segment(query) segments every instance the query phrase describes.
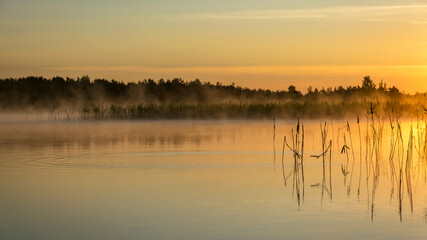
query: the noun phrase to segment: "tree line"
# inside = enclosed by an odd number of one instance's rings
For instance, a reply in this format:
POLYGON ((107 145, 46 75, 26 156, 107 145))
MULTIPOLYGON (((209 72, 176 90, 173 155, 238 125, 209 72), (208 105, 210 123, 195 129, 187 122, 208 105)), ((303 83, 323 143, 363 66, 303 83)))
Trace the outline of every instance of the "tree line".
POLYGON ((25 111, 29 110, 54 112, 67 110, 79 112, 79 115, 86 116, 98 115, 102 113, 110 115, 118 115, 128 114, 143 117, 154 113, 165 112, 157 116, 166 116, 170 117, 171 111, 176 111, 176 115, 189 115, 194 116, 202 114, 213 115, 213 111, 232 112, 242 112, 244 116, 254 112, 258 115, 265 113, 275 115, 288 109, 287 115, 298 115, 298 112, 307 112, 308 116, 317 112, 321 115, 326 115, 330 112, 337 112, 344 116, 347 105, 353 109, 363 109, 363 103, 368 101, 387 102, 391 106, 394 102, 415 109, 426 101, 425 94, 405 94, 395 87, 389 87, 382 81, 377 84, 368 76, 363 77, 360 86, 354 86, 316 89, 310 86, 305 93, 299 92, 293 84, 285 90, 272 91, 267 89, 252 89, 231 84, 226 86, 221 83, 200 82, 200 80, 186 81, 180 78, 169 80, 162 79, 155 81, 151 79, 135 82, 126 83, 113 80, 99 79, 91 80, 87 75, 76 79, 56 77, 50 79, 42 77, 32 77, 0 79, 0 110, 5 111, 25 111), (290 105, 294 109, 289 109, 290 105))

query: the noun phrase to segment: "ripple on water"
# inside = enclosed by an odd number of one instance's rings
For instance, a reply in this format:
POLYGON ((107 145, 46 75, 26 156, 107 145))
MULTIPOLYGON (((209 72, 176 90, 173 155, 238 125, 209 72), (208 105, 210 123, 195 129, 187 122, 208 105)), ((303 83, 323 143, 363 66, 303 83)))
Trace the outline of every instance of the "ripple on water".
POLYGON ((51 170, 73 168, 93 170, 113 169, 144 170, 180 170, 213 169, 225 171, 233 171, 238 169, 257 168, 262 168, 269 169, 272 165, 271 158, 272 153, 265 151, 195 151, 191 152, 187 151, 170 151, 168 152, 153 152, 131 153, 78 153, 72 154, 64 152, 60 153, 33 152, 13 153, 4 154, 3 160, 1 162, 2 168, 13 169, 30 169, 51 170))

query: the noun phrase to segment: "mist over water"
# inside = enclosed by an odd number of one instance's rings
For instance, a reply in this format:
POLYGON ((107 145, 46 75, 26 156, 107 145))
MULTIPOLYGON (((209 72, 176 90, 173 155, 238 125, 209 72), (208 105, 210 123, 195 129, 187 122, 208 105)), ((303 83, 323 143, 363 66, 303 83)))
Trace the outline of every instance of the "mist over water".
POLYGON ((271 119, 275 117, 285 119, 297 119, 298 117, 310 119, 343 119, 347 117, 353 118, 364 115, 372 104, 376 107, 375 112, 387 115, 394 114, 409 117, 416 118, 423 114, 426 104, 427 96, 421 93, 409 94, 402 92, 394 86, 390 87, 382 80, 377 84, 368 76, 363 77, 361 86, 341 86, 318 89, 310 86, 304 93, 291 84, 286 90, 253 89, 234 85, 224 85, 219 82, 215 84, 198 80, 188 81, 178 78, 171 80, 148 80, 124 83, 113 80, 97 79, 91 80, 87 75, 77 79, 57 77, 52 78, 34 77, 0 79, 0 112, 10 117, 29 120, 89 120, 177 119, 271 119))
MULTIPOLYGON (((350 174, 345 183, 341 167, 347 165, 347 154, 342 152, 345 133, 347 145, 351 147, 345 121, 326 121, 328 127, 327 142, 332 139, 330 176, 328 160, 326 166, 326 191, 323 187, 322 159, 309 156, 322 154, 320 123, 325 121, 301 121, 304 127, 304 197, 298 198, 293 182, 294 153, 285 147, 283 168, 286 176, 290 176, 285 187, 281 164, 283 137, 290 139, 296 133, 297 121, 275 121, 275 131, 271 120, 259 121, 209 121, 23 121, 19 122, 1 121, 0 126, 0 193, 0 239, 237 239, 280 239, 287 238, 310 239, 314 237, 322 239, 338 238, 355 239, 422 239, 427 235, 426 220, 427 187, 425 177, 425 166, 415 149, 411 170, 411 203, 405 176, 403 183, 403 196, 399 198, 396 181, 392 181, 389 160, 391 129, 384 123, 381 150, 378 155, 378 181, 373 192, 373 176, 375 165, 370 166, 368 182, 365 170, 365 146, 366 121, 361 118, 362 160, 361 182, 359 195, 359 138, 356 121, 350 121, 351 139, 354 146, 355 165, 350 148, 348 170, 353 172, 349 194, 350 174)), ((407 151, 411 124, 417 140, 416 122, 401 122, 403 142, 407 151)))

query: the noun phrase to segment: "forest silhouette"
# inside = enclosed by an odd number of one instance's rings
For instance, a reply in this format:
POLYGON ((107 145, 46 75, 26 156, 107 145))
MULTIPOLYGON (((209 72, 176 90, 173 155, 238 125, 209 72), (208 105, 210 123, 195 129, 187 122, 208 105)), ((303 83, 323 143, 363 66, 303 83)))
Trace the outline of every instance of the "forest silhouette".
POLYGON ((304 94, 296 89, 295 85, 290 85, 287 90, 273 91, 266 89, 251 89, 234 85, 224 85, 218 82, 215 84, 198 80, 188 81, 178 78, 167 80, 161 79, 157 81, 150 79, 142 81, 125 83, 113 80, 97 79, 91 80, 87 75, 76 79, 57 77, 50 79, 39 77, 12 78, 0 79, 0 111, 5 112, 42 112, 51 114, 54 118, 119 119, 184 118, 293 118, 302 117, 311 118, 334 117, 339 118, 364 114, 368 108, 373 106, 377 107, 377 111, 392 112, 402 116, 413 117, 422 116, 426 101, 426 95, 421 93, 410 95, 402 92, 394 86, 389 87, 382 81, 377 84, 368 76, 364 77, 360 86, 354 86, 316 89, 310 86, 304 94))

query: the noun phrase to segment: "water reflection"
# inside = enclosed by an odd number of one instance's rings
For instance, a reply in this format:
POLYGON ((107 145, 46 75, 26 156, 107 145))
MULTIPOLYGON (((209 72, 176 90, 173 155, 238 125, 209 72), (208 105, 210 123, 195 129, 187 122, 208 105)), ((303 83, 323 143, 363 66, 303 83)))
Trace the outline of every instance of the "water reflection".
POLYGON ((411 122, 393 122, 392 127, 384 122, 382 129, 365 120, 355 121, 299 121, 226 121, 94 122, 66 122, 0 123, 0 192, 5 193, 0 195, 0 239, 73 239, 77 238, 108 239, 134 238, 141 239, 246 239, 320 238, 329 239, 332 231, 336 238, 356 239, 365 238, 405 238, 409 235, 422 240, 427 233, 425 228, 427 195, 424 145, 425 123, 412 122, 412 135, 410 130, 411 122))
MULTIPOLYGON (((353 143, 352 128, 348 120, 344 127, 339 127, 336 135, 334 136, 333 125, 326 122, 320 123, 320 149, 310 156, 317 160, 321 159, 322 168, 317 170, 322 172, 321 183, 310 184, 311 187, 321 187, 320 203, 323 203, 324 195, 328 196, 333 203, 333 190, 332 171, 336 171, 333 166, 332 161, 345 162, 340 164, 343 184, 348 198, 354 197, 360 200, 362 192, 366 193, 367 210, 371 221, 374 221, 375 211, 377 205, 376 200, 380 183, 389 187, 389 205, 397 200, 398 206, 399 220, 402 221, 404 204, 407 204, 412 214, 414 213, 414 182, 418 187, 421 195, 425 194, 427 181, 427 137, 426 130, 427 124, 426 120, 421 119, 414 124, 409 122, 404 128, 397 117, 389 117, 389 125, 386 125, 384 119, 373 115, 366 118, 366 127, 362 135, 359 117, 357 120, 358 140, 359 146, 353 143), (332 148, 334 139, 340 152, 333 152, 332 148), (358 175, 358 179, 353 182, 353 175, 358 175), (389 141, 389 147, 382 146, 389 141), (357 186, 357 193, 351 192, 357 186), (361 180, 365 178, 365 188, 361 180), (358 152, 359 159, 355 158, 358 152), (339 138, 343 140, 340 145, 339 138), (332 133, 332 137, 327 135, 332 133), (406 139, 403 134, 407 135, 406 139)), ((291 137, 284 136, 282 151, 282 174, 285 188, 288 178, 292 177, 292 197, 295 192, 298 208, 304 203, 304 191, 305 187, 304 178, 304 124, 300 125, 299 119, 296 127, 290 129, 291 137), (285 147, 291 156, 287 160, 293 165, 289 175, 285 174, 284 160, 285 156, 285 147), (291 139, 291 144, 288 144, 287 139, 291 139), (302 200, 300 195, 302 190, 302 200)))
POLYGON ((32 124, 25 123, 17 124, 9 123, 0 127, 0 147, 5 148, 31 148, 35 149, 46 148, 76 147, 89 149, 94 147, 101 148, 111 146, 120 146, 127 145, 152 147, 155 146, 171 146, 178 147, 186 145, 196 145, 207 144, 212 141, 221 141, 222 135, 218 132, 196 132, 189 130, 189 126, 181 129, 175 129, 168 127, 163 127, 158 124, 147 122, 142 130, 138 124, 130 123, 125 125, 118 123, 92 123, 88 122, 76 123, 61 122, 63 123, 52 122, 54 123, 32 124))

